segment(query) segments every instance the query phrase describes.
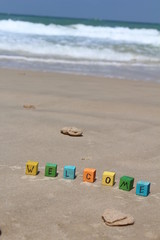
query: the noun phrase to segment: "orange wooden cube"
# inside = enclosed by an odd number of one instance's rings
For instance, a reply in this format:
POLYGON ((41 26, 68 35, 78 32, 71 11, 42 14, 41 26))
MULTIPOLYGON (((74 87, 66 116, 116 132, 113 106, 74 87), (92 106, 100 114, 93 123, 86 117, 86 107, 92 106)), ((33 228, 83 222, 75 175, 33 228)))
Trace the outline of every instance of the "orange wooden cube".
POLYGON ((96 169, 90 168, 85 168, 83 172, 83 181, 85 182, 89 182, 93 183, 95 181, 96 173, 96 169))

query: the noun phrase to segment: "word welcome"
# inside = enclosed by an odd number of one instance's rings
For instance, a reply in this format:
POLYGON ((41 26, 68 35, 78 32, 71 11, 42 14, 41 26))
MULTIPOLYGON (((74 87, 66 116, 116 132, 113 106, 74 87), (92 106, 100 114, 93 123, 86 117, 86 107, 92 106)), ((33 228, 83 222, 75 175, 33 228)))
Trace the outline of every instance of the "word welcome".
MULTIPOLYGON (((120 178, 119 185, 119 189, 127 191, 129 191, 134 188, 133 187, 134 183, 134 178, 129 176, 123 176, 120 178)), ((140 181, 138 181, 136 185, 136 195, 144 196, 148 196, 150 192, 150 182, 140 181)), ((115 177, 116 173, 114 172, 104 171, 102 177, 102 185, 109 186, 113 186, 115 183, 115 177)), ((96 169, 92 168, 85 168, 83 172, 83 181, 93 183, 96 179, 96 169)), ((39 162, 29 161, 26 163, 26 174, 29 175, 37 175, 38 171, 38 168, 39 162)), ((56 177, 57 175, 57 164, 50 163, 46 163, 45 170, 45 176, 48 177, 56 177)), ((64 166, 63 177, 66 179, 75 179, 76 175, 76 167, 74 166, 64 166)))

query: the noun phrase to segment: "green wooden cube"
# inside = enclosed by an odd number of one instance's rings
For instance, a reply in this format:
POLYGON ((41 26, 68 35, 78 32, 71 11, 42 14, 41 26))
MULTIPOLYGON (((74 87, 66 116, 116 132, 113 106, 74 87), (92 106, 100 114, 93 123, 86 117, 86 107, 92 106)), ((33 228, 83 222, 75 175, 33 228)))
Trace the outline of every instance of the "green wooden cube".
POLYGON ((126 176, 124 176, 120 178, 119 186, 119 190, 120 189, 127 191, 130 191, 133 187, 134 182, 134 178, 132 177, 126 176))
POLYGON ((47 163, 46 162, 45 171, 45 176, 52 177, 56 177, 57 175, 57 164, 47 163))

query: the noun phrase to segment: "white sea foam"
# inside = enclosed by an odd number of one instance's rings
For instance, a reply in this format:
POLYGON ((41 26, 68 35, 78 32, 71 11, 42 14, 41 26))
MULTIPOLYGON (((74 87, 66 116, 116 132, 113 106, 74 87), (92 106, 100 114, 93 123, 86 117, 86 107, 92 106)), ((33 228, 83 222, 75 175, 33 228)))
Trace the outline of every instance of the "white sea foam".
POLYGON ((153 64, 160 64, 160 31, 153 29, 132 29, 125 27, 90 26, 79 24, 62 26, 62 25, 51 24, 47 25, 40 23, 34 23, 22 21, 16 21, 11 19, 9 20, 0 20, 0 60, 9 60, 33 62, 57 63, 92 64, 102 65, 113 64, 130 64, 134 65, 153 64))
POLYGON ((4 50, 8 52, 11 54, 1 54, 1 56, 8 58, 10 56, 14 57, 12 56, 24 57, 24 59, 32 60, 37 59, 37 61, 52 62, 58 61, 59 60, 57 59, 66 61, 77 60, 79 63, 86 60, 87 61, 98 63, 103 62, 103 64, 110 62, 110 63, 115 62, 123 63, 124 62, 128 63, 129 62, 135 63, 136 62, 149 62, 158 63, 160 62, 159 58, 144 56, 132 53, 127 52, 123 54, 112 49, 91 49, 84 46, 70 46, 57 44, 53 46, 47 45, 44 43, 39 41, 31 44, 27 42, 22 42, 11 45, 11 42, 0 43, 0 49, 6 49, 4 50))
POLYGON ((103 39, 107 39, 111 41, 116 41, 121 42, 119 41, 130 43, 145 44, 149 44, 157 46, 160 46, 160 33, 158 30, 154 29, 132 29, 124 27, 109 27, 91 26, 87 26, 82 24, 72 25, 63 26, 54 24, 46 25, 39 23, 35 23, 19 21, 7 20, 1 20, 0 23, 0 31, 2 31, 10 33, 14 33, 35 35, 48 36, 64 36, 81 37, 94 38, 103 39))

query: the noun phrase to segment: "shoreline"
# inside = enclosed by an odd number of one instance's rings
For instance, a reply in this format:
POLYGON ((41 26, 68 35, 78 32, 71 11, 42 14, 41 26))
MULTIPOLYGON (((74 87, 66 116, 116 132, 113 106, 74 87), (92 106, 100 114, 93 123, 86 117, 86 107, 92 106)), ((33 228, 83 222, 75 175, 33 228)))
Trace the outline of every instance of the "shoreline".
POLYGON ((43 63, 43 67, 39 64, 33 66, 31 63, 23 63, 23 67, 17 63, 12 62, 7 65, 1 63, 0 68, 0 69, 18 71, 38 72, 51 73, 63 74, 78 75, 92 77, 113 79, 126 80, 134 81, 153 82, 160 83, 159 72, 159 68, 156 66, 147 66, 149 67, 142 65, 143 66, 129 65, 131 66, 123 65, 112 65, 103 66, 99 65, 99 67, 93 66, 95 65, 90 65, 86 66, 81 64, 77 65, 76 64, 60 63, 56 62, 53 64, 48 65, 48 64, 43 63))
POLYGON ((7 67, 2 66, 4 67, 0 67, 0 71, 3 72, 8 72, 6 71, 13 72, 18 72, 24 74, 28 72, 29 73, 39 73, 51 75, 51 74, 56 75, 54 74, 60 75, 75 76, 92 78, 105 79, 111 81, 111 80, 116 81, 126 81, 126 82, 130 81, 142 83, 155 84, 160 84, 160 79, 156 80, 135 79, 131 77, 129 78, 125 78, 121 77, 119 78, 112 76, 99 75, 95 75, 91 73, 85 73, 65 71, 64 72, 60 70, 50 70, 34 69, 30 69, 22 68, 18 69, 17 67, 13 68, 7 67))
POLYGON ((159 225, 160 215, 157 210, 160 206, 159 177, 159 171, 160 165, 159 161, 160 151, 159 145, 160 137, 160 115, 159 106, 160 100, 159 83, 154 82, 123 80, 70 74, 0 69, 0 109, 1 113, 0 128, 1 135, 0 140, 0 167, 1 213, 0 228, 2 232, 2 239, 6 240, 13 238, 18 240, 27 239, 42 240, 51 238, 62 239, 86 240, 113 239, 133 240, 138 239, 159 239, 160 235, 159 225), (131 226, 113 228, 105 226, 101 217, 106 208, 113 208, 132 215, 135 220, 135 224, 131 226), (137 180, 151 181, 151 191, 148 197, 143 197, 135 195, 137 180), (129 192, 123 191, 118 188, 119 178, 124 175, 135 177, 134 189, 129 192), (116 171, 116 184, 112 187, 102 186, 101 181, 103 171, 116 171), (25 175, 25 165, 28 160, 39 161, 40 172, 36 177, 25 175), (95 183, 87 184, 82 181, 83 170, 88 167, 97 169, 97 179, 95 183), (71 137, 61 134, 60 129, 66 126, 76 126, 84 131, 83 137, 71 137), (55 178, 44 177, 44 170, 46 162, 57 163, 59 176, 55 178), (77 177, 74 181, 63 179, 63 169, 65 165, 75 165, 77 177), (24 104, 33 104, 36 109, 23 109, 24 104))

